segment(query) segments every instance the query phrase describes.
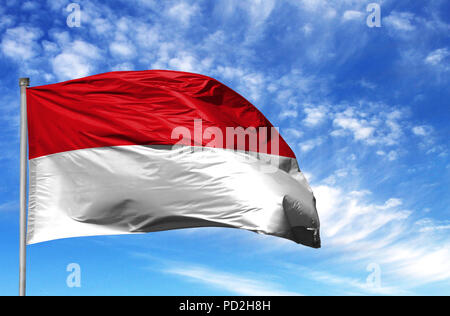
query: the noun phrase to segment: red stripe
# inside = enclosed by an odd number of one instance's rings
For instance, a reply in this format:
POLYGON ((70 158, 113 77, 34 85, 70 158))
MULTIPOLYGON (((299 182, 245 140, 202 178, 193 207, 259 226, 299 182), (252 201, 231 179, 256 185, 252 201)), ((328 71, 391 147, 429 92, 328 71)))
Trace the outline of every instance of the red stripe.
MULTIPOLYGON (((223 148, 230 148, 225 139, 226 127, 266 127, 271 128, 272 124, 249 102, 237 93, 214 79, 201 75, 182 72, 158 70, 141 71, 112 72, 50 85, 35 87, 27 89, 29 142, 29 155, 30 159, 55 153, 86 148, 126 145, 174 145, 179 141, 171 137, 173 129, 179 126, 185 126, 194 136, 194 120, 202 119, 202 131, 209 127, 218 127, 223 133, 223 148)), ((274 137, 269 134, 266 140, 268 149, 250 147, 247 140, 244 148, 235 144, 234 149, 257 151, 289 157, 295 157, 293 152, 280 136, 279 143, 279 153, 272 151, 271 147, 274 137)), ((202 146, 210 146, 211 140, 201 139, 196 142, 192 138, 191 145, 202 146)))

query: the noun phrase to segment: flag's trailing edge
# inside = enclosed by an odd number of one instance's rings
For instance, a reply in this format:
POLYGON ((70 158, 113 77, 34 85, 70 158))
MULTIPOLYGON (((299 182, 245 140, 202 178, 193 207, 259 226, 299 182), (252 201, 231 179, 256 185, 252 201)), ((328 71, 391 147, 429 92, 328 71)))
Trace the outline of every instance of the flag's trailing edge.
POLYGON ((319 220, 312 191, 300 170, 293 152, 271 124, 258 110, 240 95, 214 79, 201 75, 174 71, 151 70, 147 71, 112 72, 45 86, 34 87, 27 89, 30 174, 28 225, 27 242, 31 244, 55 239, 83 236, 138 233, 183 228, 211 226, 237 228, 283 237, 311 247, 320 248, 319 220))

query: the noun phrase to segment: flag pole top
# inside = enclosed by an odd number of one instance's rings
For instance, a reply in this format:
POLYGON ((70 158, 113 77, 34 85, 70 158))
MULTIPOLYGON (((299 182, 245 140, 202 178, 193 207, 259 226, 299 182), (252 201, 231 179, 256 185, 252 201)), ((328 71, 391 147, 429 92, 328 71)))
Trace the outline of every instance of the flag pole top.
POLYGON ((30 84, 30 78, 20 78, 19 81, 19 86, 23 86, 28 87, 30 84))

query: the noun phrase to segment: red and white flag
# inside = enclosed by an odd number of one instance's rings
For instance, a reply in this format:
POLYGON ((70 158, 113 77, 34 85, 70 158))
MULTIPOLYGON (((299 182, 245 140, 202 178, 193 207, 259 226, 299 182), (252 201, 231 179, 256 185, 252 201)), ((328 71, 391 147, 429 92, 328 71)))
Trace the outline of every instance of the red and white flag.
POLYGON ((31 244, 55 239, 82 236, 139 233, 184 228, 209 226, 239 228, 286 238, 311 247, 320 247, 319 220, 312 191, 300 170, 293 152, 271 124, 255 107, 237 93, 214 79, 202 75, 172 71, 151 70, 134 72, 112 72, 45 86, 27 88, 30 181, 27 243, 31 244))

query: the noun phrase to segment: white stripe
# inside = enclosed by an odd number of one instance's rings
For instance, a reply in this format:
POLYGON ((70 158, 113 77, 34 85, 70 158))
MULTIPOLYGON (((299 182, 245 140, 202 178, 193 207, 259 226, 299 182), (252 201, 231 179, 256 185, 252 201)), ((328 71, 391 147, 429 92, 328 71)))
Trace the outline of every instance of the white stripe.
POLYGON ((55 154, 30 160, 30 187, 28 225, 28 244, 69 237, 147 232, 179 228, 209 226, 235 227, 283 237, 304 243, 292 234, 292 226, 303 226, 311 229, 319 227, 314 198, 307 182, 299 170, 295 159, 280 157, 279 168, 268 168, 276 158, 261 154, 257 160, 246 154, 224 149, 204 148, 180 148, 140 146, 136 145, 85 149, 55 154))

